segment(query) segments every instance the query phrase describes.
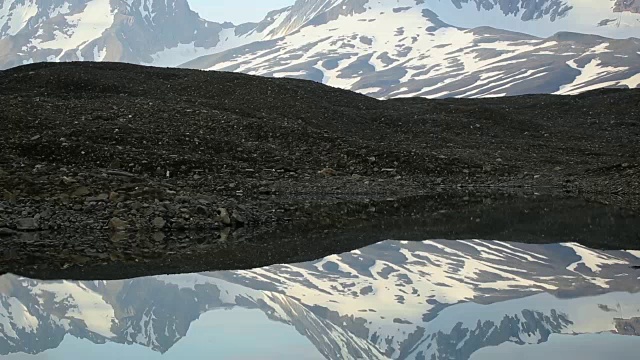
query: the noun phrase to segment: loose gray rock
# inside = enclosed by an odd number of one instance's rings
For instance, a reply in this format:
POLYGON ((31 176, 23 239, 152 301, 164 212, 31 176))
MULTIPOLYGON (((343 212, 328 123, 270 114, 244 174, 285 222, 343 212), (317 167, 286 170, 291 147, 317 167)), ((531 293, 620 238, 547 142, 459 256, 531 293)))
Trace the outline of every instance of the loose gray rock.
POLYGON ((39 214, 40 218, 47 220, 51 218, 53 214, 51 209, 47 209, 45 210, 39 214))
POLYGON ((175 219, 173 222, 172 228, 176 230, 184 230, 186 227, 184 220, 180 219, 175 219))
POLYGON ((153 235, 153 237, 154 241, 159 242, 163 241, 165 239, 166 235, 162 232, 155 232, 153 235))
POLYGON ((109 195, 107 194, 100 194, 100 195, 93 197, 88 197, 84 200, 87 202, 103 202, 108 200, 109 199, 109 195))
POLYGON ((4 200, 10 203, 15 203, 17 200, 17 196, 15 193, 4 190, 3 192, 3 196, 4 200))
POLYGON ((322 170, 317 173, 324 176, 334 176, 337 174, 336 170, 335 170, 331 168, 326 168, 322 170))
POLYGON ((114 203, 118 203, 122 201, 123 200, 123 196, 117 192, 111 192, 109 195, 109 201, 114 203))
POLYGON ((202 215, 206 216, 208 213, 208 211, 206 207, 201 205, 198 205, 196 208, 196 213, 202 215))
POLYGON ((88 188, 83 186, 78 188, 72 193, 72 196, 76 197, 80 197, 88 195, 90 192, 88 188))
POLYGON ((13 230, 6 228, 0 228, 0 237, 12 236, 13 235, 17 233, 13 230))
POLYGON ((131 203, 130 207, 132 208, 130 209, 137 210, 143 207, 143 204, 139 202, 136 201, 136 202, 131 203))
POLYGON ((21 218, 16 221, 16 226, 18 230, 25 231, 31 231, 36 230, 38 229, 38 225, 35 219, 33 218, 21 218))
POLYGON ((166 221, 161 217, 157 217, 153 219, 152 224, 155 228, 160 229, 164 228, 165 224, 166 226, 166 221))
POLYGON ((227 227, 227 228, 222 229, 220 233, 220 241, 224 242, 227 241, 231 232, 231 229, 227 227))
POLYGON ((121 231, 126 229, 128 225, 127 222, 119 218, 115 217, 109 220, 109 228, 113 231, 121 231))
POLYGON ((242 215, 238 212, 234 210, 232 213, 232 218, 236 225, 243 225, 247 222, 246 221, 242 215))
POLYGON ((219 221, 225 225, 231 225, 231 218, 229 213, 227 209, 225 208, 219 208, 218 211, 218 216, 217 221, 219 221))

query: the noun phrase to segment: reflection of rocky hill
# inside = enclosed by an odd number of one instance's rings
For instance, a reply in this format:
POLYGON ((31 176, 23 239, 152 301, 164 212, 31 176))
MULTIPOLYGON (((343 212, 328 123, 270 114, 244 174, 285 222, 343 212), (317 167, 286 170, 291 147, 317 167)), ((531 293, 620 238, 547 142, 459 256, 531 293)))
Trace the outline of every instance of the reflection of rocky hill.
POLYGON ((630 335, 639 328, 636 314, 640 307, 639 284, 629 265, 637 260, 636 253, 619 251, 607 252, 594 251, 574 244, 552 245, 531 245, 495 242, 463 241, 392 242, 388 241, 359 250, 307 263, 275 266, 252 270, 151 277, 120 281, 38 281, 6 275, 0 279, 0 355, 21 352, 35 354, 60 346, 66 334, 100 343, 139 344, 159 352, 165 352, 187 335, 190 325, 204 313, 217 309, 238 307, 262 310, 271 320, 293 326, 327 358, 467 359, 478 349, 507 342, 519 344, 545 342, 553 333, 589 333, 611 331, 630 335))

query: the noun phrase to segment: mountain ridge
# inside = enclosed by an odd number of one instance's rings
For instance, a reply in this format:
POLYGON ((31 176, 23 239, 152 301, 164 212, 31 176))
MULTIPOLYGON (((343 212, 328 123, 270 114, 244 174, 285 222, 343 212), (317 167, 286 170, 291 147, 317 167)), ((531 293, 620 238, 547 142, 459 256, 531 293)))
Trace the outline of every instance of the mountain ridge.
MULTIPOLYGON (((0 5, 0 69, 32 62, 49 61, 116 61, 158 66, 176 66, 246 72, 258 75, 300 77, 382 98, 410 96, 447 97, 501 96, 531 93, 549 93, 572 94, 600 87, 640 87, 640 44, 633 39, 614 39, 570 31, 573 25, 551 36, 530 35, 522 24, 546 27, 550 24, 576 22, 589 7, 582 0, 545 1, 534 9, 530 2, 486 0, 437 2, 418 0, 299 0, 290 6, 269 12, 260 22, 239 24, 211 22, 203 19, 191 9, 187 0, 152 1, 144 0, 7 0, 0 5), (477 19, 481 17, 465 15, 465 11, 488 13, 486 23, 465 23, 464 19, 477 19), (514 61, 498 67, 485 65, 511 57, 514 61), (323 63, 310 63, 311 59, 325 59, 323 63), (349 62, 345 69, 332 65, 349 62), (509 22, 496 21, 496 13, 509 22), (586 58, 591 61, 583 64, 579 58, 586 58), (514 62, 524 66, 508 66, 514 62), (589 45, 597 42, 602 48, 589 45), (502 30, 494 26, 505 24, 502 30)), ((601 12, 624 13, 631 25, 618 30, 640 25, 640 15, 612 1, 597 9, 601 12)))
MULTIPOLYGON (((626 87, 635 88, 640 86, 640 42, 633 38, 619 40, 570 32, 559 32, 551 37, 545 38, 485 26, 471 29, 464 29, 446 24, 433 12, 418 6, 407 6, 391 12, 386 4, 357 15, 343 17, 321 24, 304 27, 286 36, 266 42, 258 42, 197 59, 180 66, 189 68, 244 72, 255 75, 292 77, 311 80, 381 98, 417 96, 422 97, 482 97, 544 93, 573 94, 601 87, 626 87)), ((403 0, 398 4, 411 5, 413 1, 403 0)))

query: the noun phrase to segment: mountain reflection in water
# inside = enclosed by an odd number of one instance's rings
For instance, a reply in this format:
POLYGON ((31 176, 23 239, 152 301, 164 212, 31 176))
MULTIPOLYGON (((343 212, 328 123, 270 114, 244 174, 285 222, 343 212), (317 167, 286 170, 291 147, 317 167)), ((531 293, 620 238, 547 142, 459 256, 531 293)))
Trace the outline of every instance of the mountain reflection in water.
POLYGON ((386 241, 358 250, 301 264, 277 265, 253 270, 158 276, 114 281, 39 281, 11 275, 0 276, 0 354, 3 359, 64 359, 105 358, 165 359, 182 358, 403 359, 483 359, 546 358, 613 356, 617 359, 637 359, 640 342, 640 331, 640 271, 631 267, 640 263, 639 251, 595 251, 576 244, 539 245, 485 241, 437 241, 417 242, 386 241))

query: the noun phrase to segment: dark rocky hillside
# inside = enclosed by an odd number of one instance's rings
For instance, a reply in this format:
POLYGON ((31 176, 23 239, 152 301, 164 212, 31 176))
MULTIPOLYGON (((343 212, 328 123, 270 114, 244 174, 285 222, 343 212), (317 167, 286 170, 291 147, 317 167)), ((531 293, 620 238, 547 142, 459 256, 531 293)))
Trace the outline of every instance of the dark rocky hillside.
MULTIPOLYGON (((540 95, 476 100, 397 99, 384 101, 302 80, 261 78, 242 74, 155 68, 113 63, 32 64, 0 72, 0 149, 0 232, 4 246, 0 269, 16 271, 52 265, 73 268, 80 265, 111 264, 203 251, 221 243, 250 242, 251 236, 264 230, 277 231, 300 224, 330 226, 333 230, 363 219, 378 219, 483 207, 509 199, 533 198, 535 193, 547 194, 553 199, 581 199, 633 213, 638 209, 640 186, 640 90, 602 90, 575 96, 540 95), (426 201, 407 201, 422 195, 426 201)), ((263 262, 287 260, 265 244, 263 262)), ((336 250, 324 245, 306 255, 311 258, 336 250)), ((464 225, 466 219, 452 217, 451 221, 464 225)), ((339 246, 349 248, 348 240, 339 246)))

